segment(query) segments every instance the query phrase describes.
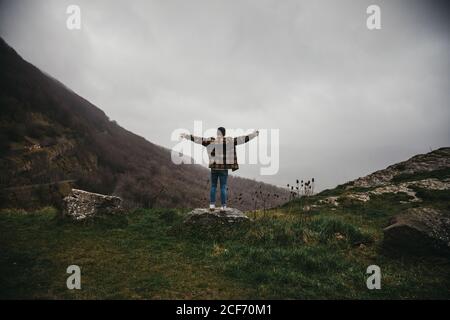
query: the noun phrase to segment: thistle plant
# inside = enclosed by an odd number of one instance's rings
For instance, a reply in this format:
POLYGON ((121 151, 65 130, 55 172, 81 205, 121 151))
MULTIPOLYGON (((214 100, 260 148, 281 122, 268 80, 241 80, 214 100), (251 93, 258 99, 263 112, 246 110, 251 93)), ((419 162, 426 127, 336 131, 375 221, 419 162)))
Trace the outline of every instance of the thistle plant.
MULTIPOLYGON (((299 200, 300 206, 302 201, 300 201, 302 197, 305 197, 304 204, 306 204, 306 198, 313 195, 314 193, 315 178, 311 178, 311 180, 302 180, 296 179, 295 184, 295 190, 293 185, 287 184, 287 188, 289 192, 289 201, 296 198, 296 196, 299 200)), ((291 208, 292 204, 289 207, 289 213, 291 208)))

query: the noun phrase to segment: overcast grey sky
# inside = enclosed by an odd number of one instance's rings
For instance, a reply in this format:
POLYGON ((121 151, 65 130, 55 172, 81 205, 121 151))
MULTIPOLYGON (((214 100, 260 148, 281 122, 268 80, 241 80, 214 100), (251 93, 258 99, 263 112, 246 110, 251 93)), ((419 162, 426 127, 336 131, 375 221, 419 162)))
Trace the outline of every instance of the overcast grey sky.
POLYGON ((449 66, 450 41, 449 8, 437 1, 362 0, 346 1, 293 1, 267 0, 241 1, 92 1, 61 0, 23 1, 1 1, 0 10, 0 35, 27 60, 56 78, 103 110, 121 125, 153 142, 170 148, 175 144, 169 138, 175 128, 193 129, 194 120, 202 120, 205 128, 275 128, 280 130, 280 172, 274 176, 259 176, 259 166, 243 166, 237 175, 282 185, 300 178, 315 177, 320 189, 348 181, 419 153, 450 145, 449 66), (71 3, 81 7, 82 30, 66 29, 66 8, 71 3), (380 5, 382 29, 369 31, 366 27, 366 8, 371 4, 380 5))

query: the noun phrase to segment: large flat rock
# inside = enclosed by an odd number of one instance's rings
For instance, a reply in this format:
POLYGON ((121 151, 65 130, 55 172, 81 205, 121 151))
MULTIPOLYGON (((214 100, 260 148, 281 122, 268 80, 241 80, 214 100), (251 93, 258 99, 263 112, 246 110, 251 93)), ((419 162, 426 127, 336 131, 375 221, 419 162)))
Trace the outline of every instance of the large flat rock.
POLYGON ((123 213, 121 206, 122 200, 120 197, 112 196, 89 192, 77 189, 72 189, 72 191, 68 196, 63 199, 63 215, 71 218, 75 220, 80 220, 99 215, 123 213))
POLYGON ((217 209, 211 211, 210 209, 202 208, 197 208, 189 212, 185 221, 186 224, 201 225, 228 224, 233 224, 245 222, 249 221, 249 219, 244 213, 237 209, 233 208, 228 208, 222 212, 221 210, 217 209))

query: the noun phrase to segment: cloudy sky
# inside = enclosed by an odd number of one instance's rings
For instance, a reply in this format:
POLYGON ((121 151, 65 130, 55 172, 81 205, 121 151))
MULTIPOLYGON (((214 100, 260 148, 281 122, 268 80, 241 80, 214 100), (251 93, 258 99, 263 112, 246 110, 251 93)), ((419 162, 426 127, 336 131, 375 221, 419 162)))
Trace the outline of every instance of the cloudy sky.
POLYGON ((331 187, 366 174, 419 153, 450 145, 449 66, 450 40, 449 7, 438 1, 387 1, 375 0, 333 1, 281 1, 277 0, 229 1, 222 0, 186 1, 66 1, 62 0, 20 1, 0 1, 0 35, 27 60, 62 82, 103 110, 121 125, 155 143, 171 148, 176 142, 171 141, 171 133, 178 128, 193 130, 194 120, 202 120, 204 129, 219 127, 250 129, 280 129, 280 168, 277 175, 261 176, 258 165, 244 165, 237 175, 283 185, 297 178, 315 177, 320 188, 331 187), (366 26, 367 8, 372 3, 381 7, 381 30, 368 30, 366 26), (81 30, 68 30, 66 9, 72 3, 81 8, 81 30))

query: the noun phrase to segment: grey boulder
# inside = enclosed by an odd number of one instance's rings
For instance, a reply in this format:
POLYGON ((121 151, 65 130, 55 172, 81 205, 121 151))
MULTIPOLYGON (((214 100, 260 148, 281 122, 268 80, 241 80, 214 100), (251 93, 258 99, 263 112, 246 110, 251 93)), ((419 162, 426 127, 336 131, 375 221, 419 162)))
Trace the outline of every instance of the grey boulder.
POLYGON ((185 220, 185 224, 194 225, 204 226, 215 225, 219 224, 222 225, 230 225, 249 221, 249 219, 244 213, 237 209, 233 208, 226 208, 223 212, 218 209, 212 210, 204 208, 197 208, 189 212, 185 220))
POLYGON ((384 229, 384 234, 383 247, 391 252, 393 251, 400 255, 405 253, 412 254, 427 255, 429 254, 450 255, 450 213, 446 211, 423 207, 424 208, 413 208, 408 210, 404 213, 397 216, 393 219, 392 224, 384 229))
POLYGON ((122 199, 116 196, 112 196, 89 192, 73 188, 71 193, 63 199, 63 216, 69 217, 75 220, 80 220, 99 215, 107 215, 123 213, 122 206, 122 199))

